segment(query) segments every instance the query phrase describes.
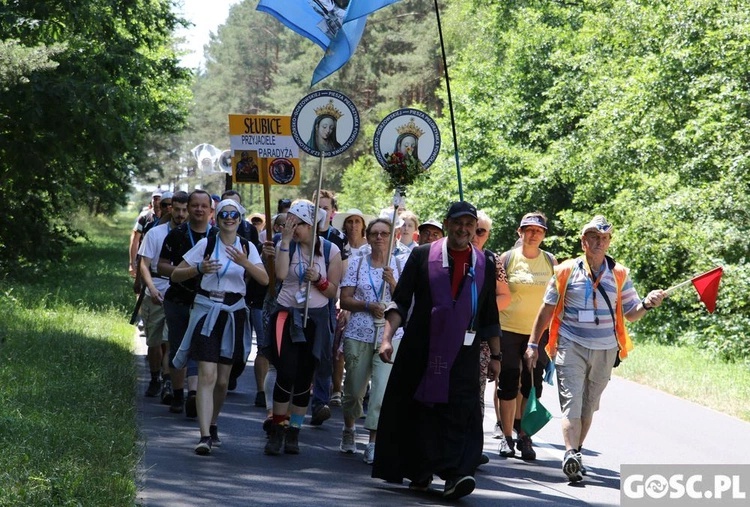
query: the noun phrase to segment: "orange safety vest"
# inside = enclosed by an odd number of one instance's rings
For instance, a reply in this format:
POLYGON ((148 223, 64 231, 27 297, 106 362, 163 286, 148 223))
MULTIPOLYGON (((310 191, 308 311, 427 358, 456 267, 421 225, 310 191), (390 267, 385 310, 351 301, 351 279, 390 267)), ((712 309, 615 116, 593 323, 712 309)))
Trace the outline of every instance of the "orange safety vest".
MULTIPOLYGON (((563 318, 565 294, 569 278, 577 259, 570 259, 555 267, 556 286, 559 296, 558 301, 555 307, 549 329, 549 341, 545 348, 549 357, 556 356, 559 330, 563 318)), ((619 356, 621 360, 626 358, 628 354, 634 347, 625 326, 625 320, 621 296, 623 288, 628 276, 628 269, 608 258, 606 260, 613 272, 616 282, 617 293, 616 300, 616 310, 615 329, 619 352, 619 356)))

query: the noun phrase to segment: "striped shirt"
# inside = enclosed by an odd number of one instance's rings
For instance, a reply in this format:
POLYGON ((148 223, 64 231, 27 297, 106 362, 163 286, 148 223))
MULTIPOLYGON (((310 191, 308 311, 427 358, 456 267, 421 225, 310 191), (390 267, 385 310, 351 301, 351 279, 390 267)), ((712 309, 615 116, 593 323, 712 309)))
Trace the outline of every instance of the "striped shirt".
MULTIPOLYGON (((596 311, 594 307, 594 294, 593 283, 584 266, 583 257, 576 260, 575 266, 569 276, 565 297, 563 318, 559 331, 560 341, 568 339, 592 350, 607 350, 617 347, 614 324, 609 308, 600 291, 596 289, 596 311), (579 322, 579 311, 591 310, 598 319, 598 324, 594 322, 579 322)), ((599 285, 606 293, 612 306, 612 310, 616 312, 616 282, 613 273, 605 261, 604 271, 599 285)), ((629 275, 622 290, 623 311, 625 315, 639 304, 640 300, 629 275)), ((544 297, 544 304, 556 305, 559 298, 555 275, 548 284, 544 297)))

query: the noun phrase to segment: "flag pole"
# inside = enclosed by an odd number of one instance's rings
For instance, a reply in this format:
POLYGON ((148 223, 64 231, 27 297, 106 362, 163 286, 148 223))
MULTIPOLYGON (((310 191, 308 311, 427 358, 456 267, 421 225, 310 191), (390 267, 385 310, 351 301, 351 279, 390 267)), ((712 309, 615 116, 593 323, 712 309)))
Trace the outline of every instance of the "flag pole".
MULTIPOLYGON (((323 175, 323 170, 324 152, 320 151, 319 170, 319 179, 314 206, 313 214, 312 235, 312 240, 310 256, 310 260, 308 266, 312 266, 313 264, 315 250, 317 237, 317 231, 319 202, 322 185, 323 175)), ((311 290, 312 282, 308 280, 305 302, 303 324, 303 329, 307 325, 309 305, 309 295, 311 290)))
POLYGON ((458 145, 457 140, 457 136, 450 84, 449 74, 444 42, 440 18, 438 0, 434 0, 441 49, 446 81, 446 85, 451 124, 453 139, 459 195, 459 200, 464 201, 463 195, 462 180, 460 166, 458 145))
POLYGON ((690 279, 685 281, 671 287, 665 290, 665 294, 669 295, 681 288, 690 285, 692 281, 692 279, 690 279))

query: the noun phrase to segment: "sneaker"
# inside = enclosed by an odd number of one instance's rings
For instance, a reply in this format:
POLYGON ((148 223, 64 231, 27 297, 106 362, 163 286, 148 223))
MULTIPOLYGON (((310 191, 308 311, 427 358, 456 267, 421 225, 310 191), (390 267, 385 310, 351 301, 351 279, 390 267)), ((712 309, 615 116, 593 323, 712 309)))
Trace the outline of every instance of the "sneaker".
POLYGON ((163 384, 160 395, 161 399, 161 403, 165 405, 171 405, 174 396, 173 391, 171 380, 166 380, 163 384))
POLYGON ((373 464, 374 460, 375 446, 375 442, 369 442, 366 447, 364 454, 363 461, 369 465, 373 464))
POLYGON ((214 447, 220 447, 222 443, 221 439, 219 438, 217 425, 210 425, 209 430, 211 442, 211 446, 214 447))
POLYGON ((355 454, 357 450, 355 441, 356 435, 356 429, 351 429, 345 428, 342 433, 342 437, 340 445, 340 452, 350 454, 355 454))
POLYGON ((340 392, 334 392, 329 402, 330 406, 340 407, 342 403, 342 393, 340 392))
POLYGON ((446 481, 444 490, 443 497, 450 500, 454 500, 468 495, 474 490, 476 483, 474 477, 470 476, 461 476, 446 481))
POLYGON ((169 410, 172 413, 179 414, 183 412, 184 406, 184 398, 180 398, 174 397, 173 398, 170 405, 169 410))
POLYGON ((322 425, 322 423, 331 417, 331 413, 330 409, 328 405, 323 405, 314 410, 310 423, 310 424, 316 426, 322 425))
POLYGON ((501 423, 499 421, 495 424, 494 428, 493 437, 495 439, 499 439, 503 437, 504 436, 501 423))
POLYGON ((185 405, 185 409, 186 417, 192 418, 196 418, 197 414, 196 395, 191 393, 187 398, 185 405))
POLYGON ((577 457, 579 461, 580 465, 580 472, 583 476, 587 475, 587 470, 584 465, 582 457, 581 448, 579 448, 577 453, 577 457))
POLYGON ((209 436, 207 437, 201 437, 199 442, 195 449, 195 453, 199 455, 210 455, 212 447, 211 441, 211 437, 209 436))
POLYGON ((265 393, 262 391, 258 391, 255 398, 254 405, 256 407, 267 408, 266 404, 265 393))
POLYGON ((161 383, 159 379, 155 379, 150 381, 146 391, 145 392, 145 397, 155 397, 159 395, 161 387, 161 383))
POLYGON ((515 446, 512 437, 505 436, 500 439, 499 447, 498 451, 500 456, 505 457, 515 457, 515 446))
POLYGON ((430 486, 432 482, 432 476, 431 478, 419 481, 411 481, 409 485, 409 489, 413 491, 419 491, 423 492, 428 491, 430 486))
POLYGON ((293 454, 295 455, 300 453, 298 438, 300 432, 300 428, 290 426, 286 428, 285 436, 284 449, 284 453, 289 454, 293 454))
POLYGON ((582 480, 582 476, 580 471, 581 465, 579 458, 581 455, 574 450, 567 450, 562 462, 562 470, 570 482, 578 482, 582 480))
POLYGON ((276 424, 272 424, 268 433, 268 440, 263 451, 267 455, 280 455, 284 443, 285 429, 282 425, 276 424))
POLYGON ((536 453, 532 446, 532 440, 527 434, 517 440, 518 449, 520 450, 521 454, 521 459, 530 461, 536 459, 536 453))
POLYGON ((480 457, 479 464, 480 466, 485 464, 489 463, 490 459, 488 455, 484 453, 482 453, 480 457))

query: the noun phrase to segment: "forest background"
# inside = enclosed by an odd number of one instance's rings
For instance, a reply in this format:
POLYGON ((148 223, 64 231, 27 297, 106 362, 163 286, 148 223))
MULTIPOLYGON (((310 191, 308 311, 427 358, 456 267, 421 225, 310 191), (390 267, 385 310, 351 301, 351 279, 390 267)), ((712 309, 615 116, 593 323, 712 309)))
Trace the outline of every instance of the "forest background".
MULTIPOLYGON (((616 225, 611 253, 631 269, 639 291, 669 286, 720 264, 726 269, 715 315, 703 311, 690 289, 678 293, 662 308, 632 327, 638 338, 695 345, 729 361, 750 361, 747 339, 750 332, 748 251, 750 247, 748 193, 750 154, 750 4, 729 0, 542 0, 532 1, 447 0, 440 3, 456 118, 464 197, 489 213, 495 223, 488 247, 500 252, 512 246, 519 218, 527 211, 543 210, 551 220, 546 247, 561 259, 577 254, 580 226, 596 213, 603 213, 616 225)), ((29 0, 0 0, 0 189, 5 215, 0 224, 0 268, 7 282, 19 273, 43 272, 65 257, 66 247, 80 233, 69 218, 73 210, 109 215, 132 199, 134 180, 172 186, 199 183, 213 192, 223 190, 223 179, 184 171, 190 164, 189 149, 201 142, 227 147, 227 113, 288 114, 305 93, 322 50, 256 9, 256 0, 237 3, 206 48, 206 67, 194 71, 180 67, 174 43, 174 29, 187 23, 173 14, 170 0, 63 0, 54 4, 29 0)), ((324 186, 338 191, 341 210, 355 206, 371 214, 390 203, 383 174, 372 154, 372 136, 379 121, 394 108, 418 107, 437 119, 444 137, 441 157, 408 193, 406 204, 422 218, 440 218, 448 202, 459 198, 434 4, 431 0, 403 0, 371 15, 363 39, 350 63, 317 86, 345 92, 360 109, 363 131, 352 149, 326 163, 324 186)), ((305 159, 301 188, 275 189, 272 198, 310 196, 317 183, 316 160, 305 159)), ((259 189, 242 188, 251 209, 262 210, 259 189)))

